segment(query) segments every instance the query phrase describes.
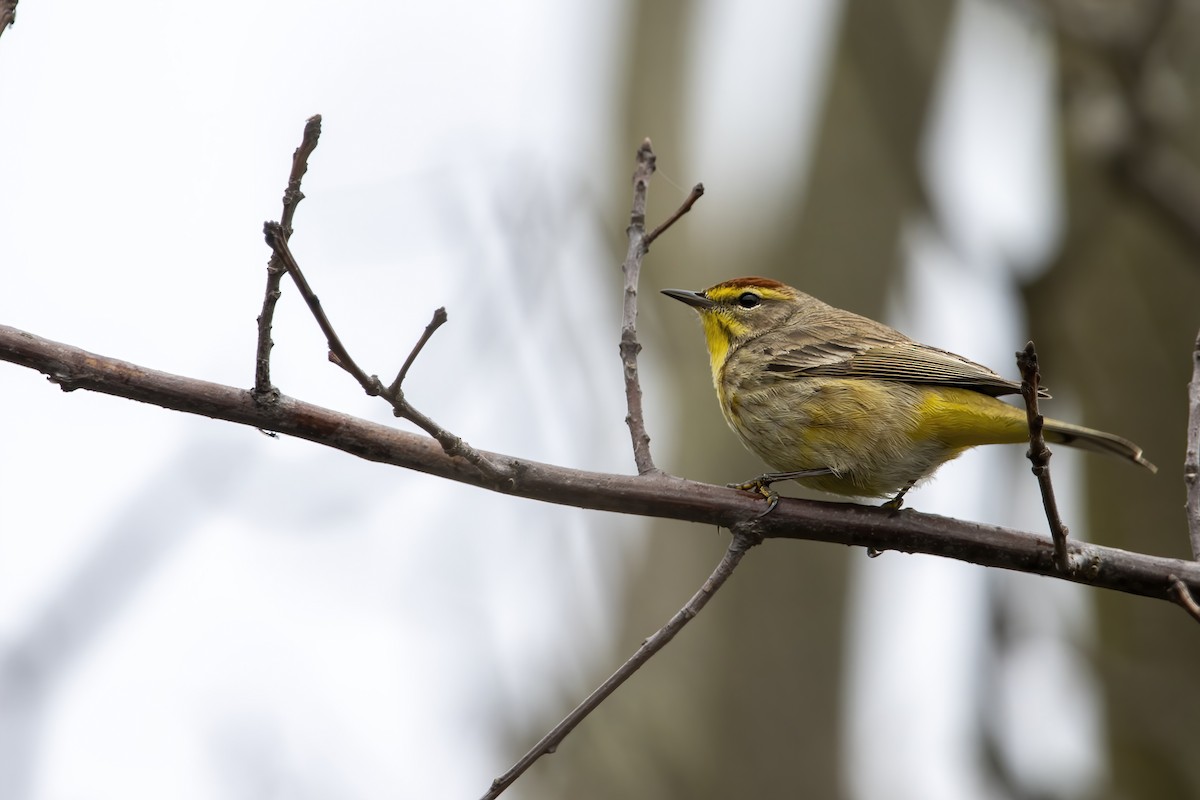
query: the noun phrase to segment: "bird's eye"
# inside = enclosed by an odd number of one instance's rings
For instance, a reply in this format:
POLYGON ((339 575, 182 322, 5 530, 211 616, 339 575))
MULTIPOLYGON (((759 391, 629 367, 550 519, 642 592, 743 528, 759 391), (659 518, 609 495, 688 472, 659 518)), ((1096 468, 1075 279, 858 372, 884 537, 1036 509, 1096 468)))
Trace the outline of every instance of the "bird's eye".
POLYGON ((761 301, 760 296, 752 292, 745 292, 739 296, 737 302, 743 308, 748 309, 753 308, 759 305, 761 301))

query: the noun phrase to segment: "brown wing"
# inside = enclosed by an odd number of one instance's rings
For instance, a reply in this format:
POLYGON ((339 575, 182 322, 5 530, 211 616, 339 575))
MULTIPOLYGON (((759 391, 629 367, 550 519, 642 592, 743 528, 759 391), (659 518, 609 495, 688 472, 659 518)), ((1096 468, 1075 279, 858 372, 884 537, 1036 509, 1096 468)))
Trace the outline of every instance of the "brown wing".
MULTIPOLYGON (((985 367, 953 353, 918 343, 905 338, 895 342, 895 333, 885 337, 874 331, 859 336, 852 344, 837 339, 831 326, 824 331, 809 328, 803 337, 808 341, 771 354, 767 369, 772 372, 798 375, 886 380, 927 385, 953 386, 996 396, 1019 393, 1021 384, 1006 379, 985 367)), ((1050 396, 1042 390, 1041 396, 1050 396)))

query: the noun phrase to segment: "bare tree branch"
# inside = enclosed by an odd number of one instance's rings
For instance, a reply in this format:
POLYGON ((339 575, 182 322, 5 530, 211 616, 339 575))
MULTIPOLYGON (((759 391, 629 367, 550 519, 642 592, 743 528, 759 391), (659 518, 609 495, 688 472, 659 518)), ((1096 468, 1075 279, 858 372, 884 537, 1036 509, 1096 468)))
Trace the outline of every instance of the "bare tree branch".
MULTIPOLYGON (((576 470, 484 451, 483 455, 512 478, 498 483, 466 460, 451 457, 430 439, 286 397, 267 408, 255 402, 251 391, 156 371, 49 340, 0 324, 0 359, 41 372, 66 391, 84 389, 302 438, 365 459, 406 468, 515 496, 583 508, 665 518, 731 527, 761 513, 761 499, 731 489, 658 474, 633 476, 576 470)), ((759 522, 757 531, 765 538, 793 538, 903 552, 938 555, 987 566, 1061 578, 1091 586, 1170 601, 1168 576, 1175 574, 1193 594, 1200 593, 1200 563, 1141 554, 1082 542, 1068 541, 1068 554, 1077 568, 1064 576, 1054 565, 1052 544, 1039 535, 904 510, 899 513, 868 506, 787 499, 759 522)))
POLYGON ((615 672, 525 754, 513 767, 494 780, 482 800, 494 800, 542 756, 553 753, 567 735, 611 694, 679 633, 688 622, 695 617, 730 576, 747 550, 762 542, 762 537, 753 532, 758 520, 734 524, 734 535, 726 552, 711 575, 687 603, 657 632, 645 640, 640 648, 615 672))
POLYGON ((1067 545, 1068 530, 1059 513, 1050 475, 1049 461, 1052 454, 1046 445, 1043 434, 1044 419, 1038 409, 1038 398, 1040 382, 1038 359, 1034 344, 1031 340, 1023 350, 1016 353, 1017 364, 1022 376, 1021 393, 1025 402, 1030 436, 1030 448, 1027 455, 1032 464, 1032 471, 1037 479, 1054 546, 1054 562, 1059 572, 1065 575, 1070 569, 1067 545))

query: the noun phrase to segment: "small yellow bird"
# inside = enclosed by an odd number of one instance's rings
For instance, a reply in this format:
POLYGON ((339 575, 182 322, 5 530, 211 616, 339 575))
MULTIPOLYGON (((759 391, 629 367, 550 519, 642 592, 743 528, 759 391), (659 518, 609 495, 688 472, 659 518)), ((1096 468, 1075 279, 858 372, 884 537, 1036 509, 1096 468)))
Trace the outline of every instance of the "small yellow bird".
MULTIPOLYGON (((728 280, 703 291, 665 290, 664 294, 692 306, 700 315, 710 356, 713 380, 723 414, 742 442, 776 471, 739 487, 761 491, 774 504, 778 496, 767 488, 773 482, 790 479, 819 491, 855 497, 892 497, 887 505, 898 508, 906 491, 969 448, 979 445, 1028 442, 1027 412, 996 398, 1020 392, 1020 384, 956 354, 923 345, 874 320, 834 307, 777 281, 756 276, 728 280)), ((1048 441, 1121 457, 1155 472, 1157 468, 1143 457, 1143 449, 1126 438, 1046 418, 1043 437, 1048 441)))

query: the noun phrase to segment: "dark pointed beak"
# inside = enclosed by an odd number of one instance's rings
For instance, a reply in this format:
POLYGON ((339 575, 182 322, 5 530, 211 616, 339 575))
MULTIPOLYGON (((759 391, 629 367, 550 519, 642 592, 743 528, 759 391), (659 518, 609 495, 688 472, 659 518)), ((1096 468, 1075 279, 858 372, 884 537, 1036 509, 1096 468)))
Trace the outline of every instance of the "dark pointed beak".
POLYGON ((669 289, 662 290, 662 294, 666 295, 682 302, 688 305, 701 310, 711 308, 714 304, 703 292, 699 292, 686 290, 669 289))

